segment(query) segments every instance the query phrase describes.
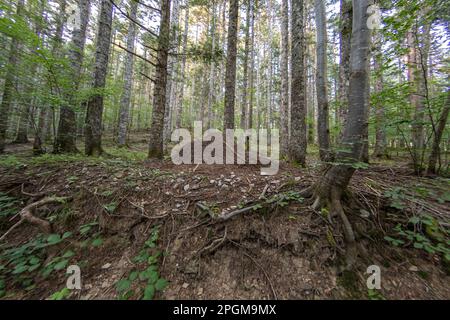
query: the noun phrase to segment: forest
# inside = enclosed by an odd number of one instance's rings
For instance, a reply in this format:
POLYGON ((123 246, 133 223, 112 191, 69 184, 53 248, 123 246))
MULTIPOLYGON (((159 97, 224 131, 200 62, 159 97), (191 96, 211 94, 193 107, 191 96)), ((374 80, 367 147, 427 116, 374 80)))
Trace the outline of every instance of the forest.
POLYGON ((450 2, 443 0, 0 0, 0 249, 0 300, 373 300, 450 300, 450 132, 447 121, 450 110, 450 2))

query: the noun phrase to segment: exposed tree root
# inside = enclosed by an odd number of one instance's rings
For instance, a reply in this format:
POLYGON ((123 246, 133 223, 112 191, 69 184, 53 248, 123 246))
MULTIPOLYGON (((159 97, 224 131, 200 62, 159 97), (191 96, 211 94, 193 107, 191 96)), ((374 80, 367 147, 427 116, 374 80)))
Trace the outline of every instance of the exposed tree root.
POLYGON ((0 241, 3 241, 9 233, 10 233, 24 222, 28 222, 38 227, 45 233, 51 233, 52 229, 51 223, 43 219, 37 217, 33 215, 33 211, 42 206, 53 203, 60 203, 65 201, 69 199, 68 197, 48 197, 35 202, 28 205, 19 212, 20 220, 16 223, 10 228, 0 237, 0 241))
POLYGON ((337 186, 319 181, 318 185, 313 185, 300 192, 303 197, 312 199, 312 209, 317 211, 323 208, 329 208, 329 218, 336 216, 339 216, 342 222, 345 240, 347 245, 346 256, 346 264, 345 269, 351 269, 355 262, 358 254, 355 235, 353 228, 343 208, 342 203, 343 191, 337 186))

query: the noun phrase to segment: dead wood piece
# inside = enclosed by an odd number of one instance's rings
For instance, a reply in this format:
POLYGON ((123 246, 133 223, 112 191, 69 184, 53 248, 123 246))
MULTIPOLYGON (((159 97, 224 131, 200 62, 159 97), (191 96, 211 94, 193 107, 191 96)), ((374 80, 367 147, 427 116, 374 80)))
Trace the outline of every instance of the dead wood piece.
POLYGON ((50 233, 52 229, 50 222, 43 219, 37 217, 33 215, 33 211, 42 206, 53 203, 60 203, 68 200, 70 197, 48 197, 32 203, 28 205, 19 212, 20 220, 16 223, 9 229, 0 237, 0 241, 4 240, 8 234, 12 232, 15 228, 21 225, 25 221, 37 226, 45 233, 50 233))

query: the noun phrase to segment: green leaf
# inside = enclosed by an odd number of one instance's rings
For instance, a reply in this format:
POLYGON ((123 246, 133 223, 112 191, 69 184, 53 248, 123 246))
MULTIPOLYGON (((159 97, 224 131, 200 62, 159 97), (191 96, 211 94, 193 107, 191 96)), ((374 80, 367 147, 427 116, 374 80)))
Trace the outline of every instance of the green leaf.
POLYGON ((66 251, 62 257, 63 258, 69 258, 75 255, 75 253, 73 251, 69 250, 67 251, 66 251))
POLYGON ((131 281, 130 281, 127 279, 121 279, 121 280, 117 282, 116 287, 117 291, 121 292, 125 291, 129 289, 131 285, 131 281))
POLYGON ((71 236, 72 234, 72 232, 65 232, 62 237, 62 239, 65 239, 71 236))
POLYGON ((134 271, 130 273, 129 278, 130 281, 134 281, 138 276, 139 272, 138 274, 138 271, 134 271))
POLYGON ((422 249, 424 247, 422 243, 416 242, 414 244, 414 248, 418 249, 422 249))
POLYGON ((40 264, 35 264, 29 267, 28 270, 30 272, 31 272, 39 268, 41 264, 39 263, 40 264))
POLYGON ((167 286, 168 285, 168 281, 166 279, 160 278, 160 280, 159 278, 155 284, 155 289, 159 291, 160 291, 164 290, 167 286))
POLYGON ((101 245, 102 245, 103 241, 103 239, 102 238, 98 238, 92 241, 92 246, 97 247, 101 245))
POLYGON ((61 242, 61 238, 59 234, 52 234, 48 236, 47 240, 48 244, 53 245, 58 243, 61 242))
POLYGON ((152 300, 155 294, 155 287, 151 284, 150 284, 145 288, 143 300, 152 300))
POLYGON ((24 264, 20 264, 22 265, 17 265, 13 271, 12 274, 19 274, 24 272, 28 270, 28 265, 24 264))
POLYGON ((65 259, 66 260, 62 260, 54 265, 53 269, 56 270, 61 270, 65 268, 69 260, 65 259))

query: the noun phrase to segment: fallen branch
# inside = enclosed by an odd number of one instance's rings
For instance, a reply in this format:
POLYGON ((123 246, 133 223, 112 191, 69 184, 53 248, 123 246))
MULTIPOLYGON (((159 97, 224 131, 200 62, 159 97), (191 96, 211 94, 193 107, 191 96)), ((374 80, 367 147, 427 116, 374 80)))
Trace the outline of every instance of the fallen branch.
POLYGON ((42 206, 53 203, 61 203, 69 199, 68 197, 48 197, 35 202, 28 205, 19 212, 20 220, 16 223, 9 229, 0 237, 0 241, 4 240, 8 234, 12 232, 16 228, 21 225, 25 221, 38 226, 42 231, 46 233, 50 233, 52 229, 50 222, 43 219, 37 217, 33 215, 33 211, 42 206))

